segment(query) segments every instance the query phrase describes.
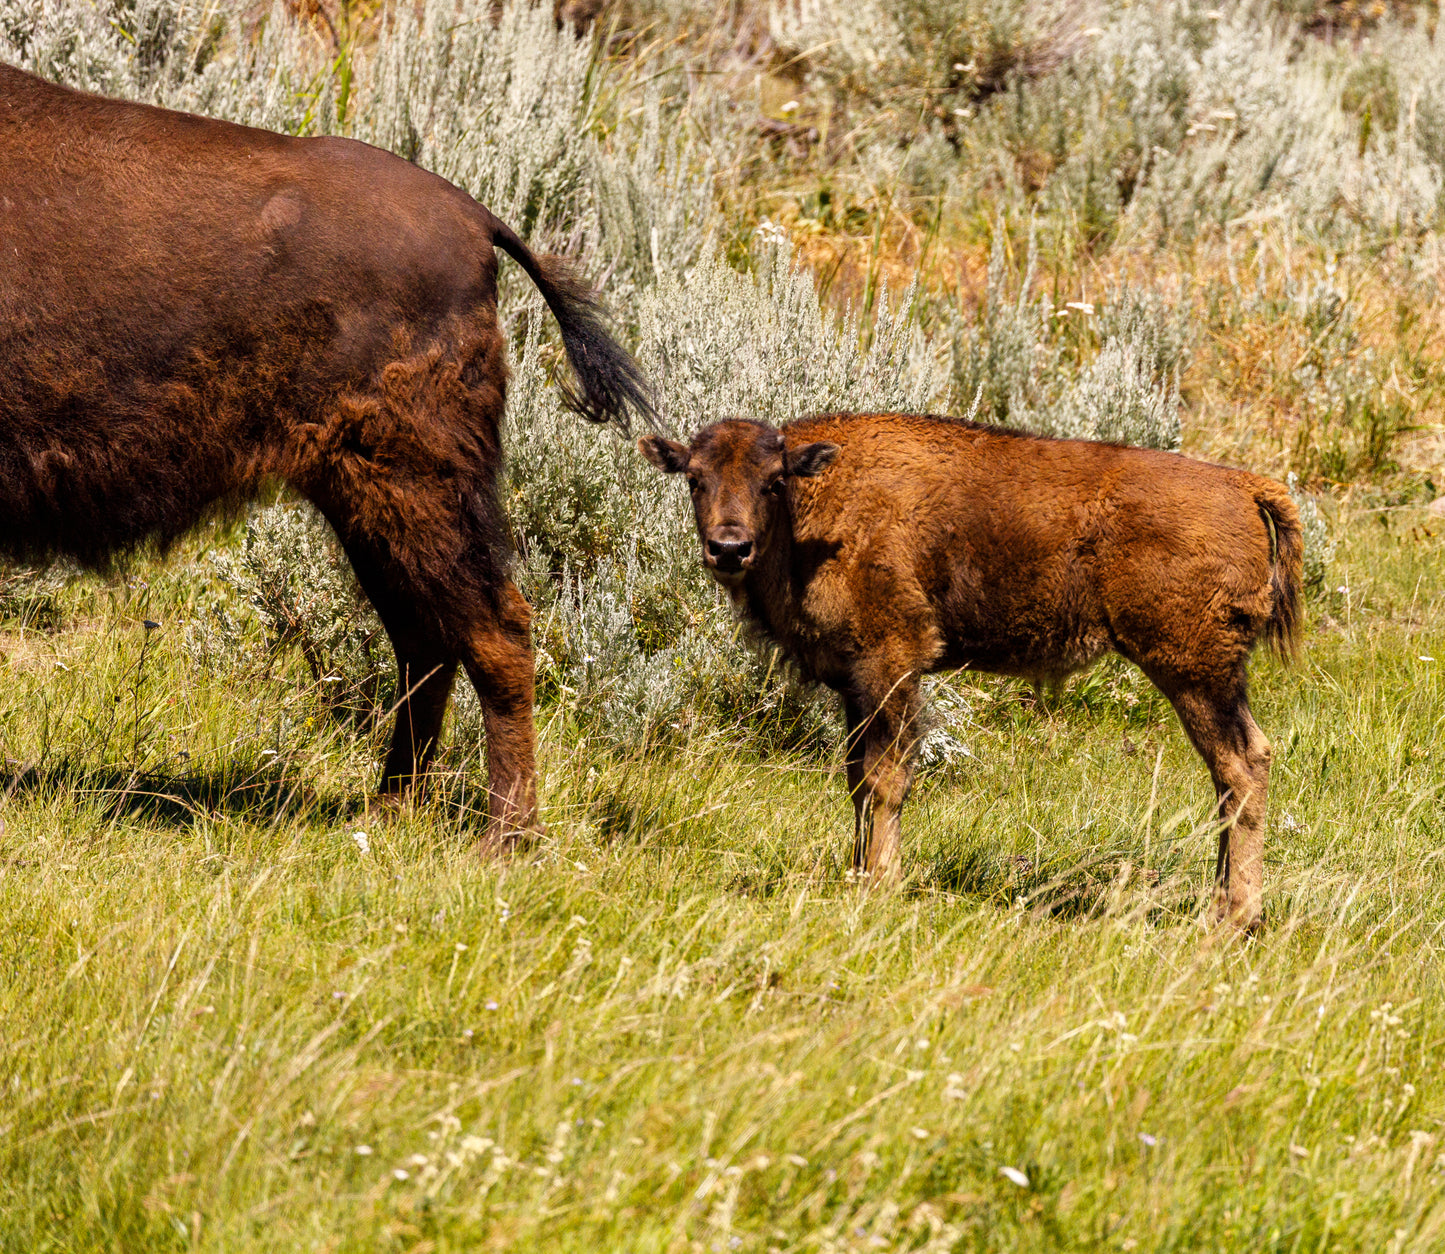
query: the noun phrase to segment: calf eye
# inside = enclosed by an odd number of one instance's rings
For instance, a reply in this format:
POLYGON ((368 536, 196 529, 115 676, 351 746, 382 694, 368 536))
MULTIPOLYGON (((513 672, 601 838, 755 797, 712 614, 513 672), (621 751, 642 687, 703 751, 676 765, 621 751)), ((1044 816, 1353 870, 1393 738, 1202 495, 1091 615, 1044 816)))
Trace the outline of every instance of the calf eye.
POLYGON ((694 476, 688 476, 687 481, 690 492, 697 492, 700 488, 700 481, 694 476))
POLYGON ((783 495, 786 487, 786 479, 783 477, 779 477, 770 482, 764 489, 766 493, 777 496, 783 495))

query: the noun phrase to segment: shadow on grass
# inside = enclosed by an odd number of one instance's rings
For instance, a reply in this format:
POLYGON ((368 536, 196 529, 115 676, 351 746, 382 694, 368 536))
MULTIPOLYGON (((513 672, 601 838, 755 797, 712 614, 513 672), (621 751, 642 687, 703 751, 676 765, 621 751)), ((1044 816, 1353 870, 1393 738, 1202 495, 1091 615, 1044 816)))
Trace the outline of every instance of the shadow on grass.
POLYGON ((319 790, 275 767, 237 765, 218 772, 194 771, 133 771, 65 758, 46 766, 7 763, 0 775, 0 802, 13 798, 48 798, 65 794, 99 800, 106 818, 124 815, 154 823, 188 828, 201 818, 226 816, 268 825, 302 817, 319 822, 339 822, 364 812, 370 798, 319 790))
POLYGON ((1003 906, 1021 903, 1033 918, 1077 919, 1142 912, 1151 919, 1190 917, 1199 909, 1199 886, 1181 851, 1170 848, 1159 865, 1143 866, 1137 860, 1137 850, 1119 847, 1097 851, 1080 860, 1035 861, 1018 854, 995 854, 975 847, 941 853, 920 871, 911 888, 918 894, 947 893, 1003 906))

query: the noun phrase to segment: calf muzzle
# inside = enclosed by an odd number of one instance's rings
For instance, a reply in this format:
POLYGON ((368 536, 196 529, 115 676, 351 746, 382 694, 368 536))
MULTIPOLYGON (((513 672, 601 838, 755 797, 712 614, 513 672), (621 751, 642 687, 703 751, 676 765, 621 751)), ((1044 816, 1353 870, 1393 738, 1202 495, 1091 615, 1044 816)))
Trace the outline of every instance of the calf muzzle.
POLYGON ((714 533, 708 537, 705 547, 705 561, 711 570, 724 575, 739 575, 753 563, 755 552, 753 540, 744 534, 740 534, 740 529, 729 528, 714 533))

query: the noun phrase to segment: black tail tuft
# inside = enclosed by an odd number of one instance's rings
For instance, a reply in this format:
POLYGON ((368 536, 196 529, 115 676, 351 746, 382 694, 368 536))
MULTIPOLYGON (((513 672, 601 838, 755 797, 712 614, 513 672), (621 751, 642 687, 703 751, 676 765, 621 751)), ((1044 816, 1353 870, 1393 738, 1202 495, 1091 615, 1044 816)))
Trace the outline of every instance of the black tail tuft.
POLYGON ((568 359, 577 382, 560 384, 566 406, 586 419, 596 423, 614 422, 630 434, 629 412, 651 425, 656 417, 649 384, 637 364, 607 331, 604 310, 595 292, 575 274, 569 262, 558 256, 533 254, 509 228, 497 221, 493 231, 493 242, 521 265, 538 288, 558 321, 568 359))
POLYGON ((1272 611, 1264 631, 1266 643, 1282 658, 1289 660, 1297 654, 1301 617, 1303 534, 1297 508, 1286 490, 1280 485, 1266 481, 1267 487, 1256 493, 1256 502, 1271 538, 1271 575, 1272 611))

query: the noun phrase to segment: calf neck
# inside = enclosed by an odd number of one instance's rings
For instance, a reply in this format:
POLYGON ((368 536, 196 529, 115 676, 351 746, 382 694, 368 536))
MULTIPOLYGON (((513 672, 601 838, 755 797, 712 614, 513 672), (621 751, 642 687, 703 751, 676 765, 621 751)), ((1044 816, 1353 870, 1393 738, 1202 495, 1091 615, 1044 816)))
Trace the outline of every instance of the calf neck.
POLYGON ((900 414, 829 414, 775 428, 743 419, 712 424, 685 446, 650 435, 638 447, 661 470, 687 476, 705 565, 739 607, 808 676, 841 694, 847 727, 846 771, 855 810, 854 867, 873 880, 895 880, 901 871, 900 812, 912 780, 923 674, 963 667, 1036 680, 1057 680, 1114 651, 1136 664, 1170 701, 1213 779, 1219 802, 1218 908, 1221 915, 1250 928, 1261 919, 1263 847, 1270 746, 1249 713, 1246 660, 1260 638, 1290 655, 1298 625, 1302 544, 1298 514, 1285 488, 1271 480, 1163 452, 1026 435, 956 419, 900 414))

